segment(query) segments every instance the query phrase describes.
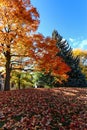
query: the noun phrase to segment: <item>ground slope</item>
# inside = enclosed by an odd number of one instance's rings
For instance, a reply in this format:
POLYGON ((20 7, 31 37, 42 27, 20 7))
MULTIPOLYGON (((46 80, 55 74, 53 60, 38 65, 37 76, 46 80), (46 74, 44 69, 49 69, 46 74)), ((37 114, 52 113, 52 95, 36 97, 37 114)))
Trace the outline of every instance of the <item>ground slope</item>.
POLYGON ((83 88, 55 88, 53 89, 32 89, 20 90, 16 90, 5 92, 0 92, 0 128, 4 129, 5 130, 86 130, 87 128, 87 89, 83 88))

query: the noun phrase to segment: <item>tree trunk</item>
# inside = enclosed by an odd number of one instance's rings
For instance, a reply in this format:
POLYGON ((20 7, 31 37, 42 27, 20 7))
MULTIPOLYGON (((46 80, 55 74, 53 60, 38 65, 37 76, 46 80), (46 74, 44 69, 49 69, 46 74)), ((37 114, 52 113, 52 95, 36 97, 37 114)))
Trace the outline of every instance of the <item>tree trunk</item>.
POLYGON ((19 72, 18 77, 18 88, 20 91, 21 87, 21 74, 19 72))
POLYGON ((11 60, 10 52, 8 50, 5 55, 6 59, 6 67, 5 65, 6 69, 6 74, 5 81, 4 90, 6 91, 10 90, 10 75, 11 71, 10 64, 10 58, 11 60))

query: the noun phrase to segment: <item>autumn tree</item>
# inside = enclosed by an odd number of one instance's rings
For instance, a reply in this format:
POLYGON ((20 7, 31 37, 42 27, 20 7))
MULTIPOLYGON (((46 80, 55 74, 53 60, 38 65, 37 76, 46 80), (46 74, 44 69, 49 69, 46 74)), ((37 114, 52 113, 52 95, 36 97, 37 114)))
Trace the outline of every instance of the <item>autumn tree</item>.
POLYGON ((71 69, 70 73, 69 71, 68 73, 69 77, 66 83, 65 80, 63 86, 67 86, 78 87, 82 86, 80 87, 85 87, 87 85, 86 82, 84 74, 83 74, 79 65, 79 59, 78 55, 76 56, 73 55, 73 53, 72 49, 69 44, 64 38, 63 40, 63 37, 59 34, 58 33, 55 29, 52 34, 53 39, 57 40, 56 41, 56 44, 60 51, 57 55, 60 56, 71 69))
MULTIPOLYGON (((1 56, 2 65, 4 62, 6 72, 5 85, 5 90, 9 90, 10 88, 10 75, 12 67, 16 63, 16 65, 19 64, 19 66, 21 66, 23 62, 23 57, 27 55, 27 49, 29 52, 28 48, 31 48, 32 44, 32 39, 31 32, 32 32, 36 31, 39 23, 39 15, 35 8, 31 5, 30 0, 0 0, 0 50, 2 57, 1 56), (22 61, 19 61, 19 58, 22 57, 22 61), (14 59, 15 59, 16 56, 16 61, 14 59), (17 61, 18 59, 18 62, 17 61)), ((31 50, 32 52, 32 49, 31 50)))
POLYGON ((36 50, 36 56, 37 56, 36 60, 38 60, 39 64, 39 69, 37 65, 36 68, 36 69, 43 72, 45 74, 51 73, 49 74, 53 76, 54 76, 58 82, 62 83, 63 80, 67 80, 68 77, 67 72, 70 71, 70 68, 64 61, 61 57, 57 56, 57 54, 59 51, 59 50, 56 45, 56 41, 55 40, 50 38, 51 37, 43 38, 40 37, 40 43, 42 44, 39 44, 38 40, 36 37, 35 44, 36 42, 35 47, 39 49, 36 50))
POLYGON ((83 50, 78 48, 73 50, 73 54, 74 56, 78 56, 80 60, 80 66, 82 71, 86 78, 87 81, 87 50, 83 50))
POLYGON ((23 71, 19 70, 13 70, 11 74, 11 89, 19 89, 33 87, 34 86, 33 83, 32 79, 33 80, 31 73, 30 75, 30 72, 23 71))
POLYGON ((64 63, 64 62, 60 57, 56 57, 55 53, 59 51, 57 47, 55 45, 55 40, 52 39, 47 37, 47 38, 40 34, 35 34, 36 29, 37 30, 39 23, 39 15, 36 9, 31 4, 30 0, 0 0, 0 51, 1 55, 0 59, 1 61, 1 65, 5 66, 6 75, 5 80, 5 85, 4 89, 6 90, 10 90, 10 81, 11 71, 15 69, 22 69, 20 70, 31 69, 32 66, 32 68, 37 70, 38 71, 44 71, 44 73, 48 73, 50 71, 52 75, 57 76, 57 77, 60 82, 63 78, 65 81, 68 77, 66 73, 71 69, 64 63))

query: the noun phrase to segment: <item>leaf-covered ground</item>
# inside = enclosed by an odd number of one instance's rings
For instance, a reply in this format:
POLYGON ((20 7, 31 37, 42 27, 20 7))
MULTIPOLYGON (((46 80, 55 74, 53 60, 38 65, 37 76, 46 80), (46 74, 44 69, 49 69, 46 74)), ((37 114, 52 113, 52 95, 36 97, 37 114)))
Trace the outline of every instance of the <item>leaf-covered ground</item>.
POLYGON ((75 88, 56 88, 54 89, 33 89, 19 90, 15 90, 7 92, 0 92, 0 128, 3 130, 87 130, 87 89, 75 88))

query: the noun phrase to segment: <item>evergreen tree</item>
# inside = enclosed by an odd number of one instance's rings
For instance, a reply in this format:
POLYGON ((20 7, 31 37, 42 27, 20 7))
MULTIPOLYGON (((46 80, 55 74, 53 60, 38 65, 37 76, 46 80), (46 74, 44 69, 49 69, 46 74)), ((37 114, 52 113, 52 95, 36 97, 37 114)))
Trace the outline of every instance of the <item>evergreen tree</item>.
POLYGON ((85 87, 87 86, 87 82, 85 77, 83 73, 82 74, 81 69, 79 65, 79 57, 77 56, 78 57, 73 56, 73 54, 72 49, 68 43, 64 38, 63 40, 63 37, 59 34, 58 33, 55 29, 52 34, 52 38, 56 40, 57 42, 56 44, 57 46, 60 50, 57 55, 61 57, 62 57, 65 62, 71 69, 70 73, 69 71, 68 73, 69 77, 66 83, 65 80, 62 85, 63 86, 65 86, 70 87, 68 86, 73 87, 85 87))

